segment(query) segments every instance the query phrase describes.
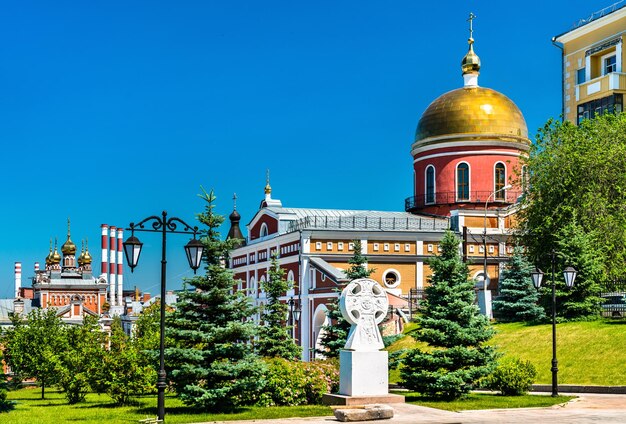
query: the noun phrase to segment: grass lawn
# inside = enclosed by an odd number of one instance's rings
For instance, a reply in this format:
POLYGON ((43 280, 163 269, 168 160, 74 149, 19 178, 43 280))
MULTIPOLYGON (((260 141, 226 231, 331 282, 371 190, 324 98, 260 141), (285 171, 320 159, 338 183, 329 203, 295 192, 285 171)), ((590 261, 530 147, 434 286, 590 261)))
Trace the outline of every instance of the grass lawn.
POLYGON ((555 397, 540 395, 510 396, 503 396, 495 394, 483 393, 473 393, 462 399, 454 401, 440 401, 422 397, 415 393, 404 393, 407 403, 433 408, 451 411, 498 409, 538 407, 549 407, 553 405, 565 403, 576 397, 573 396, 561 396, 555 397))
MULTIPOLYGON (((86 402, 75 405, 68 405, 63 394, 56 390, 46 390, 46 400, 40 400, 40 389, 27 389, 9 392, 9 398, 18 402, 15 411, 0 414, 0 424, 17 424, 32 423, 43 424, 52 423, 56 424, 69 422, 94 423, 136 423, 140 420, 149 417, 156 418, 156 396, 148 396, 139 398, 136 406, 116 407, 107 395, 88 394, 86 402)), ((183 405, 181 401, 174 397, 168 395, 165 402, 167 423, 192 423, 214 421, 281 418, 296 417, 327 416, 332 415, 332 411, 329 407, 323 406, 275 407, 256 407, 242 408, 234 414, 212 414, 195 411, 183 405)))
MULTIPOLYGON (((626 321, 606 319, 588 322, 557 323, 557 352, 559 384, 603 385, 626 385, 626 321)), ((493 325, 497 332, 491 343, 504 355, 528 360, 534 364, 538 372, 535 384, 551 384, 552 332, 551 324, 537 325, 528 325, 521 323, 493 325)), ((419 346, 412 337, 408 336, 397 341, 389 347, 390 351, 419 346)), ((399 371, 393 369, 390 373, 390 382, 400 381, 399 371)), ((414 326, 409 330, 415 330, 414 326)))

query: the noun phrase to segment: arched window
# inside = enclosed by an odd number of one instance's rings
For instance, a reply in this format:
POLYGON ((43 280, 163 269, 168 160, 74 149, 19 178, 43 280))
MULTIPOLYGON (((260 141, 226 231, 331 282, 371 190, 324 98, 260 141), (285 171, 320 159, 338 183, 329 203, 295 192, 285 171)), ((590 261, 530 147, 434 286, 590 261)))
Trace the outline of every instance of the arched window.
POLYGON ((494 183, 495 181, 494 191, 496 192, 495 197, 496 200, 505 200, 506 196, 505 190, 501 190, 505 187, 506 181, 506 169, 504 163, 499 162, 495 165, 494 176, 494 183))
POLYGON ((266 224, 264 222, 261 226, 260 231, 260 237, 264 237, 268 235, 268 228, 266 224))
POLYGON ((435 170, 434 166, 430 165, 426 168, 426 176, 425 180, 426 184, 425 197, 425 203, 430 204, 435 203, 435 170))
POLYGON ((456 183, 457 189, 457 201, 470 199, 470 193, 469 170, 469 165, 464 162, 457 165, 457 179, 456 183))

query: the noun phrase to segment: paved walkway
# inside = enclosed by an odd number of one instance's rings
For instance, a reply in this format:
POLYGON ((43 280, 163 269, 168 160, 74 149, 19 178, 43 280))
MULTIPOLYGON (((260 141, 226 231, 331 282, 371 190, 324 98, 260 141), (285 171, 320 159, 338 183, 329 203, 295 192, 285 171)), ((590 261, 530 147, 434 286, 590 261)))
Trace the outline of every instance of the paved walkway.
MULTIPOLYGON (((391 405, 395 411, 394 417, 383 422, 390 424, 439 424, 520 423, 549 424, 626 423, 626 395, 590 394, 573 394, 580 397, 565 404, 544 408, 529 408, 451 412, 407 404, 397 404, 391 405)), ((333 417, 317 417, 313 418, 296 418, 269 420, 237 421, 229 421, 228 424, 249 424, 253 422, 260 424, 329 424, 339 422, 333 417)))

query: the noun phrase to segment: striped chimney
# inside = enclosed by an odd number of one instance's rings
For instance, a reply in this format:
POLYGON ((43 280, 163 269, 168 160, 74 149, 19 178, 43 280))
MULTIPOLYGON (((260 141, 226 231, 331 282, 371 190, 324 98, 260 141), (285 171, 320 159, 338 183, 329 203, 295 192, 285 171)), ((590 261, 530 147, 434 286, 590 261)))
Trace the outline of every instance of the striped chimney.
POLYGON ((116 248, 117 244, 116 235, 116 227, 112 226, 110 227, 109 248, 109 264, 110 304, 112 306, 116 305, 116 275, 117 271, 116 266, 117 259, 116 248))
POLYGON ((108 281, 108 224, 102 224, 101 227, 101 274, 104 274, 108 281))
POLYGON ((34 270, 36 274, 40 269, 40 264, 39 262, 35 262, 34 265, 34 270))
POLYGON ((118 305, 123 305, 123 250, 123 229, 118 227, 117 232, 117 286, 118 288, 117 293, 118 305))
POLYGON ((20 293, 21 285, 22 273, 21 262, 15 262, 15 298, 18 298, 20 293))

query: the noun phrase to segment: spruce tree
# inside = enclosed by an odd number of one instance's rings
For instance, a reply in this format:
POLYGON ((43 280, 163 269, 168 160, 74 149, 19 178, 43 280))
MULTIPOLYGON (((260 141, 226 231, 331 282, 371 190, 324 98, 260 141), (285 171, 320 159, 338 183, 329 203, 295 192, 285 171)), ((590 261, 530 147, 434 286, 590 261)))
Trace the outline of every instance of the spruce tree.
POLYGON ((206 201, 205 209, 197 218, 206 228, 202 230, 202 241, 205 247, 203 258, 206 264, 206 274, 189 279, 185 284, 191 286, 180 294, 176 309, 168 318, 168 334, 174 344, 166 349, 166 363, 170 369, 168 374, 178 395, 185 404, 214 411, 231 410, 238 406, 254 403, 263 383, 263 365, 253 353, 250 341, 255 334, 255 324, 250 318, 255 312, 244 292, 232 292, 236 284, 231 270, 226 269, 222 264, 236 240, 221 240, 218 229, 225 219, 214 212, 215 195, 204 192, 199 196, 206 201))
POLYGON ((536 321, 545 317, 543 308, 537 304, 539 296, 539 292, 534 288, 530 275, 532 267, 526 260, 523 255, 523 249, 520 247, 516 247, 513 255, 501 275, 500 282, 500 294, 493 302, 493 312, 494 316, 498 321, 503 322, 536 321))
MULTIPOLYGON (((330 324, 322 327, 322 333, 320 343, 324 349, 317 352, 329 358, 338 358, 340 350, 344 348, 351 325, 342 315, 339 305, 339 299, 343 286, 336 289, 337 297, 333 298, 327 305, 327 316, 330 324)), ((349 281, 359 278, 368 278, 374 271, 374 269, 368 269, 364 266, 367 264, 367 257, 362 254, 362 246, 360 240, 353 240, 354 254, 348 261, 349 267, 345 274, 349 281)))
POLYGON ((285 280, 285 270, 279 265, 277 256, 274 254, 271 259, 271 265, 268 271, 268 279, 262 283, 262 288, 266 291, 268 302, 265 306, 261 319, 264 322, 259 331, 259 338, 256 346, 257 352, 260 356, 269 357, 277 357, 292 360, 298 359, 301 353, 300 347, 296 345, 291 335, 292 326, 285 326, 285 318, 288 312, 288 304, 280 302, 280 298, 284 293, 291 288, 292 282, 285 280))
POLYGON ((429 345, 428 351, 417 348, 409 352, 404 359, 401 371, 402 383, 405 387, 430 397, 446 399, 455 399, 469 393, 479 379, 489 374, 495 365, 496 353, 494 348, 485 344, 494 334, 487 318, 479 313, 478 307, 473 304, 475 297, 473 283, 468 277, 468 268, 461 260, 459 254, 459 239, 449 230, 441 240, 442 254, 432 259, 429 264, 433 272, 425 291, 426 295, 423 314, 418 319, 420 329, 413 334, 416 339, 429 345))

